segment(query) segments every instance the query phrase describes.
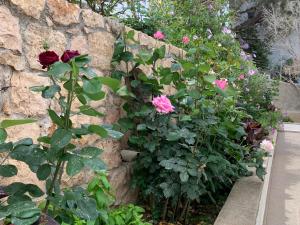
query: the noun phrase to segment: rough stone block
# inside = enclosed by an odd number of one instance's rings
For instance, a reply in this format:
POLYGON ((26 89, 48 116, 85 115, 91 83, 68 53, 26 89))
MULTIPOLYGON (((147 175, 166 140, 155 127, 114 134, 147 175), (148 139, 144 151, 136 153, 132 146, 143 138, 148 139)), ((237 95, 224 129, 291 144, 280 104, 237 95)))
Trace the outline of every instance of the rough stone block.
POLYGON ((45 0, 35 0, 34 3, 32 1, 24 0, 10 0, 15 6, 27 15, 37 19, 41 18, 40 17, 41 13, 43 10, 45 6, 45 0))
POLYGON ((67 26, 71 24, 75 24, 79 23, 80 9, 77 4, 68 3, 67 1, 63 0, 48 0, 47 3, 49 8, 50 14, 53 20, 59 24, 67 26))
POLYGON ((111 68, 111 62, 113 54, 114 48, 115 39, 113 35, 107 32, 94 32, 96 33, 92 33, 88 34, 88 41, 89 51, 90 55, 92 58, 91 66, 94 67, 99 68, 103 70, 110 70, 111 68))
POLYGON ((1 23, 0 30, 0 47, 14 51, 18 52, 16 53, 21 53, 22 51, 22 41, 20 33, 19 19, 13 16, 12 15, 7 7, 3 6, 0 6, 0 19, 1 23))
POLYGON ((105 24, 105 20, 104 19, 100 14, 96 13, 91 10, 87 9, 83 9, 85 10, 82 10, 82 18, 85 25, 89 27, 96 28, 100 28, 98 27, 104 28, 105 24))
POLYGON ((43 98, 40 93, 35 93, 30 90, 30 87, 35 86, 45 85, 49 84, 48 78, 42 77, 32 73, 24 72, 14 72, 12 76, 11 83, 12 88, 10 90, 10 102, 6 102, 3 107, 3 112, 9 115, 15 114, 19 114, 29 116, 41 116, 47 114, 47 109, 50 103, 50 101, 43 98))

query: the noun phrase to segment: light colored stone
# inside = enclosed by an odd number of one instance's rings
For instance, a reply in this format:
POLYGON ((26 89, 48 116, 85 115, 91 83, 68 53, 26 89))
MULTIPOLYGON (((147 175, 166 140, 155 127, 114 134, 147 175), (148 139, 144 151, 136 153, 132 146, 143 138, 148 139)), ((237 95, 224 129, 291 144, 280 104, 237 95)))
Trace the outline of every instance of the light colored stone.
POLYGON ((118 20, 111 18, 105 18, 107 26, 107 30, 110 32, 111 32, 116 35, 119 35, 122 31, 123 33, 124 27, 124 25, 120 24, 118 20))
POLYGON ((137 198, 137 190, 132 189, 131 186, 131 181, 130 183, 132 172, 132 164, 130 163, 123 163, 121 166, 110 171, 109 172, 109 179, 112 186, 114 190, 116 196, 116 200, 115 205, 125 204, 135 202, 137 198))
POLYGON ((127 162, 131 162, 138 156, 139 152, 130 150, 121 150, 120 153, 123 161, 127 162))
POLYGON ((104 121, 105 123, 109 124, 113 124, 117 122, 120 117, 120 109, 118 108, 107 107, 105 115, 106 115, 104 121))
POLYGON ((160 42, 156 40, 148 35, 143 33, 139 33, 138 36, 139 34, 139 41, 141 45, 146 46, 149 48, 154 48, 158 47, 159 43, 160 42))
POLYGON ((32 73, 24 72, 14 72, 12 76, 11 83, 12 87, 10 91, 10 102, 6 102, 3 107, 4 112, 9 115, 15 114, 19 114, 29 116, 41 116, 47 114, 47 108, 49 107, 50 101, 43 98, 40 93, 32 92, 29 87, 35 86, 46 85, 50 84, 48 78, 42 77, 32 73))
POLYGON ((96 13, 89 9, 86 9, 82 10, 82 16, 84 24, 89 27, 97 28, 99 27, 104 28, 105 24, 105 23, 104 19, 100 14, 96 13))
POLYGON ((91 66, 102 69, 103 70, 110 70, 111 68, 111 62, 113 54, 115 39, 113 35, 107 32, 96 32, 88 35, 88 42, 90 55, 92 58, 91 66))
POLYGON ((10 13, 9 9, 4 6, 0 6, 0 19, 1 23, 0 30, 0 47, 3 48, 15 51, 18 53, 22 53, 22 41, 20 33, 19 19, 15 17, 10 13))
POLYGON ((65 49, 67 41, 63 33, 59 31, 56 31, 50 28, 37 24, 30 24, 27 28, 24 33, 25 41, 25 53, 28 61, 31 68, 35 69, 42 70, 42 67, 37 60, 38 60, 38 55, 42 52, 44 51, 43 46, 44 43, 47 42, 51 50, 55 51, 57 54, 61 55, 65 49))
POLYGON ((49 27, 52 27, 53 25, 53 24, 52 20, 48 17, 46 17, 46 22, 49 27))
POLYGON ((32 1, 26 0, 10 0, 13 4, 17 6, 17 8, 24 12, 27 15, 35 18, 38 19, 40 18, 41 13, 43 10, 45 6, 45 0, 35 0, 34 3, 32 1))
POLYGON ((25 60, 23 56, 14 54, 12 51, 8 50, 0 50, 0 64, 4 65, 8 65, 13 67, 15 70, 20 71, 24 70, 25 68, 25 60))
POLYGON ((80 28, 76 27, 75 28, 71 28, 66 30, 67 33, 74 35, 79 35, 81 32, 80 28))
POLYGON ((75 24, 79 23, 80 9, 77 4, 68 3, 67 1, 63 0, 48 0, 47 3, 49 8, 50 14, 53 20, 58 23, 63 25, 67 26, 71 24, 75 24))
POLYGON ((97 147, 101 149, 103 149, 103 153, 101 154, 101 158, 107 165, 108 169, 117 168, 121 163, 122 162, 119 150, 120 150, 120 144, 118 141, 110 139, 101 139, 94 145, 97 147))
POLYGON ((81 35, 80 36, 76 36, 72 39, 71 44, 71 49, 73 50, 77 50, 82 54, 88 54, 88 46, 87 41, 85 36, 81 35))
POLYGON ((4 65, 0 65, 0 87, 1 91, 0 98, 0 112, 2 112, 3 108, 3 104, 9 100, 9 93, 11 86, 10 80, 12 75, 12 71, 11 67, 4 65), (6 88, 8 89, 3 89, 6 88))

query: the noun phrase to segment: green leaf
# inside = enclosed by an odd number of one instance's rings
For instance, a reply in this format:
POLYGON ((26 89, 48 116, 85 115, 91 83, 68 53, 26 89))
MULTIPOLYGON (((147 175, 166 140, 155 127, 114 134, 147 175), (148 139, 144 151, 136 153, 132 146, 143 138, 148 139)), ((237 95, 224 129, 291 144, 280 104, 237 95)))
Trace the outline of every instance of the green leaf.
POLYGON ((32 86, 34 87, 30 87, 30 90, 34 92, 41 92, 45 90, 47 88, 44 86, 32 86))
POLYGON ((0 176, 7 177, 11 177, 17 175, 18 170, 17 170, 16 166, 12 165, 0 165, 0 176))
POLYGON ((98 156, 99 155, 104 151, 96 147, 85 147, 84 149, 83 147, 79 153, 80 156, 86 158, 93 158, 98 156))
POLYGON ((116 93, 120 96, 123 97, 131 97, 135 98, 136 97, 133 93, 129 92, 126 86, 124 86, 119 89, 118 90, 116 93))
POLYGON ((83 169, 84 165, 83 159, 80 157, 76 155, 72 155, 68 161, 66 169, 66 171, 69 176, 73 176, 77 174, 83 169))
POLYGON ((102 117, 105 115, 101 113, 96 110, 90 106, 88 105, 84 105, 79 107, 81 113, 86 115, 98 117, 102 117))
POLYGON ((37 121, 33 119, 17 119, 15 120, 3 120, 0 125, 0 128, 5 128, 3 129, 10 127, 20 125, 32 123, 37 121))
POLYGON ((181 137, 180 133, 178 132, 168 132, 167 136, 166 137, 168 141, 176 141, 180 139, 181 137))
POLYGON ((59 85, 53 85, 51 86, 47 86, 42 92, 42 97, 48 99, 50 99, 54 97, 56 93, 60 91, 61 89, 59 85))
POLYGON ((4 143, 7 138, 8 135, 7 134, 6 130, 2 128, 0 128, 0 144, 4 143))
POLYGON ((0 144, 0 153, 7 152, 12 150, 13 146, 12 142, 7 142, 9 143, 4 143, 0 144))
POLYGON ((108 133, 106 129, 98 125, 89 125, 88 129, 89 131, 98 135, 104 138, 106 138, 108 135, 108 133))
POLYGON ((96 77, 89 80, 90 79, 83 79, 83 91, 88 94, 92 94, 93 95, 101 92, 102 85, 99 79, 99 77, 96 77))
POLYGON ((181 182, 185 182, 184 183, 188 181, 189 176, 187 172, 186 171, 181 173, 180 172, 180 176, 179 174, 181 182))
POLYGON ((153 57, 153 61, 157 61, 156 60, 165 58, 166 47, 164 44, 163 46, 154 50, 153 57))
POLYGON ((91 57, 86 54, 78 56, 77 55, 74 59, 75 62, 78 67, 82 67, 86 65, 91 61, 91 57))
POLYGON ((51 166, 48 164, 42 164, 44 165, 40 165, 37 171, 37 176, 39 180, 46 180, 49 176, 51 173, 51 166))
POLYGON ((118 131, 112 129, 106 128, 106 130, 108 134, 108 136, 109 136, 115 139, 119 139, 123 137, 124 134, 118 131))
POLYGON ((72 137, 72 132, 64 129, 58 128, 54 133, 51 138, 51 139, 50 143, 53 148, 56 148, 61 149, 67 145, 71 141, 72 137))
POLYGON ((199 71, 203 73, 208 73, 210 70, 210 65, 205 63, 201 64, 199 66, 199 71))
POLYGON ((120 81, 116 79, 109 77, 98 77, 98 78, 102 83, 103 84, 108 86, 109 87, 115 92, 119 89, 120 85, 120 81))
POLYGON ((205 81, 209 82, 207 83, 212 83, 216 80, 216 76, 214 75, 207 75, 203 77, 205 81))
POLYGON ((56 112, 50 109, 48 109, 48 113, 52 121, 59 126, 62 127, 64 126, 64 120, 56 114, 56 112))
POLYGON ((138 132, 139 131, 143 131, 147 129, 147 128, 146 124, 139 124, 137 127, 138 132))
POLYGON ((91 99, 91 100, 98 101, 104 99, 105 95, 106 95, 105 92, 101 91, 95 94, 89 94, 85 93, 87 97, 91 99))
POLYGON ((43 136, 41 138, 40 136, 37 140, 38 142, 47 143, 45 144, 50 144, 51 138, 47 136, 43 136))
POLYGON ((57 62, 53 64, 50 68, 48 72, 48 74, 53 76, 56 77, 60 77, 60 75, 64 75, 66 73, 71 71, 72 69, 70 65, 66 63, 61 62, 57 62))
POLYGON ((80 73, 82 73, 86 75, 87 77, 91 79, 92 78, 97 77, 97 75, 91 68, 87 67, 80 67, 80 73))
POLYGON ((94 159, 86 160, 84 163, 86 164, 84 165, 95 171, 101 171, 106 170, 106 166, 104 162, 100 159, 96 158, 92 158, 94 159))
POLYGON ((34 197, 40 197, 44 195, 44 193, 37 185, 31 184, 27 184, 26 187, 26 189, 31 196, 34 197))

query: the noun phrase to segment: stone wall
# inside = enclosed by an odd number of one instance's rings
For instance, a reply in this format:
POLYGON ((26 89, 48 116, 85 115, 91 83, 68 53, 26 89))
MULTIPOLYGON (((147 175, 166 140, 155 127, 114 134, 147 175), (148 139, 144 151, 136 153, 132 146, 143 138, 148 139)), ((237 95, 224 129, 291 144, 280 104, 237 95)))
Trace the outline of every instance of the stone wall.
MULTIPOLYGON (((45 100, 37 94, 30 91, 30 86, 46 85, 50 82, 47 78, 40 76, 42 69, 37 60, 39 53, 43 51, 42 47, 45 41, 49 44, 50 48, 60 54, 66 49, 79 50, 81 54, 88 53, 92 58, 91 66, 99 76, 109 76, 111 68, 111 60, 113 53, 115 40, 124 29, 130 30, 112 19, 105 18, 87 9, 81 9, 76 5, 68 3, 64 0, 2 0, 0 4, 0 107, 0 120, 7 118, 34 118, 39 121, 33 124, 15 127, 8 129, 9 139, 13 141, 30 136, 35 140, 38 136, 45 135, 54 130, 54 126, 47 115, 46 111, 49 106, 56 107, 56 103, 50 100, 45 100)), ((107 163, 112 184, 116 191, 118 203, 132 201, 136 195, 134 191, 130 189, 129 184, 131 167, 129 162, 125 162, 122 158, 120 152, 128 147, 121 142, 109 139, 101 139, 95 136, 89 136, 77 142, 80 146, 93 145, 103 149, 102 159, 107 163)), ((92 106, 107 115, 102 118, 94 118, 78 115, 73 117, 74 124, 89 123, 115 123, 121 116, 123 112, 121 110, 122 100, 107 90, 107 96, 105 100, 93 102, 92 106)), ((43 186, 25 164, 9 159, 10 163, 15 163, 20 169, 17 177, 0 180, 0 185, 6 185, 12 182, 19 181, 27 183, 33 182, 43 186)), ((150 48, 157 47, 163 44, 140 32, 135 32, 135 39, 140 42, 139 48, 150 48)), ((73 178, 64 176, 63 184, 68 186, 86 184, 92 175, 85 172, 73 178)), ((166 59, 160 63, 169 67, 173 56, 179 56, 183 54, 182 50, 170 45, 166 45, 167 52, 166 59)), ((146 73, 150 68, 142 68, 146 73)))

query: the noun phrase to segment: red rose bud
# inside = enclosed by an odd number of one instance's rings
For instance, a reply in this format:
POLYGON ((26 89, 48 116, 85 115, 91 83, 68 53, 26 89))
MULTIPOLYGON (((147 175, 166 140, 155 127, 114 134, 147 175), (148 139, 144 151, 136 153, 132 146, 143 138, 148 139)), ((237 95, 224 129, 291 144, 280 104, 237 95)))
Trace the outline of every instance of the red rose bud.
POLYGON ((39 56, 39 63, 43 66, 42 68, 44 69, 48 67, 58 61, 59 61, 59 56, 53 51, 44 51, 46 52, 42 52, 39 56))
POLYGON ((61 60, 65 63, 66 63, 74 57, 78 56, 81 54, 76 50, 77 51, 70 50, 66 50, 61 57, 61 60))

